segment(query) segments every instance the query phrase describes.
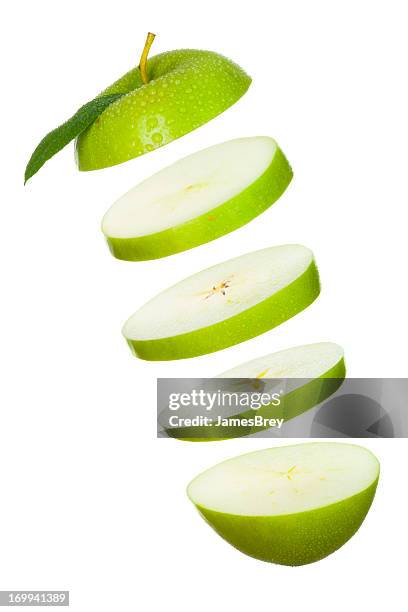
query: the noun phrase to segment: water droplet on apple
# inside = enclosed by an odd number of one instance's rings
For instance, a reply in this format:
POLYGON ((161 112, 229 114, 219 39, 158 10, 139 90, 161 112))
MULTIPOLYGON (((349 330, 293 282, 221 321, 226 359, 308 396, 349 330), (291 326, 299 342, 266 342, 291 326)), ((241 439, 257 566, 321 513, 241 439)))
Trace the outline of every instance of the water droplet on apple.
POLYGON ((158 123, 158 121, 156 117, 152 117, 148 119, 146 126, 148 130, 152 130, 157 127, 158 123))
POLYGON ((163 140, 163 137, 161 133, 159 132, 157 132, 152 135, 152 141, 156 144, 161 144, 163 140))

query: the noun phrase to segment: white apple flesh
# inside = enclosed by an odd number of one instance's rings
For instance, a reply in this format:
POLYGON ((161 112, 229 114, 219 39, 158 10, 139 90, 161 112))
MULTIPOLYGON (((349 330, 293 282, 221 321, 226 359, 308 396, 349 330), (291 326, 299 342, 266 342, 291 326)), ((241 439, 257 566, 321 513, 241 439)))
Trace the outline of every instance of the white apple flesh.
POLYGON ((218 378, 234 378, 285 379, 313 379, 318 377, 330 375, 334 368, 344 360, 344 351, 339 345, 329 342, 322 342, 294 347, 260 357, 235 367, 219 375, 218 378))

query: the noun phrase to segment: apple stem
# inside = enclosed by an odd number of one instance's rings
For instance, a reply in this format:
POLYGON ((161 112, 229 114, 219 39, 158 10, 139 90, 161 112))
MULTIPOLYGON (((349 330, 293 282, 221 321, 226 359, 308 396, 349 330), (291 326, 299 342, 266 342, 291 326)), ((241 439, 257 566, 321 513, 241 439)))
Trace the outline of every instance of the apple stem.
POLYGON ((149 80, 147 72, 147 60, 149 52, 155 37, 155 34, 148 32, 145 44, 143 51, 141 55, 139 66, 140 71, 142 80, 144 84, 148 84, 149 80))

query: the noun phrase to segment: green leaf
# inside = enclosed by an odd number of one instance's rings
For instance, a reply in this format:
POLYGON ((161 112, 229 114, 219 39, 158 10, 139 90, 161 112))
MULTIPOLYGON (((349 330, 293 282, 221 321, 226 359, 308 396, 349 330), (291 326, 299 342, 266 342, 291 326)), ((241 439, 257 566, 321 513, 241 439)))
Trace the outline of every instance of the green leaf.
POLYGON ((103 95, 85 104, 67 121, 46 135, 35 149, 26 167, 24 180, 25 184, 45 163, 48 160, 63 148, 94 122, 108 106, 125 94, 120 93, 103 95))

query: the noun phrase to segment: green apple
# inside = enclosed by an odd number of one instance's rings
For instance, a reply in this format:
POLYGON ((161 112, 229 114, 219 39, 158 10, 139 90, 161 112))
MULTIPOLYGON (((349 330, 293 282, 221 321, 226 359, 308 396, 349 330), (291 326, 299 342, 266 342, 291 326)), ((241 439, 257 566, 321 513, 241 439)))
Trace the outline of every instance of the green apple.
POLYGON ((187 358, 214 352, 247 340, 265 332, 282 323, 307 307, 316 299, 320 291, 319 277, 312 251, 302 245, 285 245, 255 251, 211 267, 185 279, 154 297, 129 318, 123 328, 123 333, 135 355, 146 360, 170 360, 187 358))
POLYGON ((373 454, 365 448, 352 444, 318 442, 260 450, 225 461, 200 474, 188 486, 188 495, 203 517, 218 534, 243 553, 264 561, 293 566, 315 562, 336 551, 354 535, 361 525, 373 501, 379 477, 379 462, 373 454))
MULTIPOLYGON (((177 421, 173 427, 169 426, 170 418, 174 413, 165 409, 160 416, 160 421, 169 437, 192 441, 211 441, 246 436, 272 427, 271 421, 280 421, 284 423, 319 404, 330 396, 342 385, 346 373, 343 350, 339 345, 328 342, 321 342, 287 349, 258 358, 227 371, 211 380, 211 387, 218 388, 216 382, 222 379, 227 383, 222 385, 222 390, 230 393, 247 394, 255 398, 261 393, 272 396, 275 390, 279 392, 279 402, 238 411, 236 405, 218 406, 209 413, 206 406, 192 410, 190 406, 177 410, 177 421), (212 423, 186 426, 184 419, 194 415, 211 416, 212 423), (252 423, 254 418, 263 419, 263 423, 252 423)), ((208 392, 209 383, 208 378, 203 386, 208 392)))
POLYGON ((100 94, 127 94, 111 104, 98 118, 95 122, 78 137, 76 144, 77 163, 80 170, 93 170, 116 165, 154 150, 192 131, 218 115, 235 103, 248 89, 251 79, 237 64, 217 53, 209 51, 186 49, 167 52, 155 56, 147 61, 147 53, 143 53, 140 65, 128 72, 100 94))
POLYGON ((135 261, 160 258, 192 248, 215 239, 240 227, 261 213, 270 206, 282 195, 292 178, 292 169, 274 139, 267 137, 238 138, 195 153, 162 170, 135 187, 115 202, 103 218, 102 229, 113 255, 119 259, 135 261))

